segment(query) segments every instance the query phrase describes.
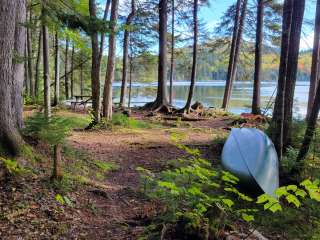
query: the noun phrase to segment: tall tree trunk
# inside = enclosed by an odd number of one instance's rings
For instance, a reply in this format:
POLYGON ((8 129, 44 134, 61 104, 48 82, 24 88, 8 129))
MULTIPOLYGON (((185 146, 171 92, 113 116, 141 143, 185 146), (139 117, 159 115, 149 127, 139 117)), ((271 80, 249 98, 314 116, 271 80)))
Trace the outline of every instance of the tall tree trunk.
POLYGON ((173 102, 173 86, 174 70, 174 58, 175 52, 174 54, 175 46, 175 1, 173 0, 171 2, 172 6, 171 7, 171 15, 172 13, 171 20, 172 29, 171 36, 171 50, 170 69, 170 81, 169 98, 169 102, 171 106, 173 102))
MULTIPOLYGON (((127 89, 127 85, 128 61, 129 44, 130 40, 130 33, 128 29, 126 28, 124 33, 123 52, 123 62, 122 77, 122 81, 120 99, 120 107, 124 108, 125 106, 125 101, 127 89)), ((135 0, 132 0, 131 3, 131 12, 128 16, 126 22, 127 27, 131 25, 132 22, 135 15, 135 0)))
POLYGON ((261 83, 261 76, 262 68, 261 70, 262 60, 262 55, 263 39, 263 35, 264 13, 264 0, 258 0, 257 13, 256 37, 255 50, 255 63, 254 84, 253 92, 252 109, 252 113, 255 114, 261 114, 261 97, 260 93, 261 83))
MULTIPOLYGON (((23 101, 22 94, 23 84, 23 80, 26 69, 24 64, 17 59, 14 63, 12 90, 12 104, 13 114, 12 118, 18 129, 22 128, 23 124, 23 101)), ((26 49, 26 29, 23 25, 25 24, 27 19, 26 12, 26 0, 17 0, 16 18, 14 50, 16 55, 18 58, 24 56, 26 49)))
MULTIPOLYGON (((28 94, 30 94, 31 97, 34 98, 34 87, 33 70, 33 61, 32 44, 32 35, 30 27, 28 27, 27 30, 27 40, 28 64, 28 75, 30 91, 28 94)), ((29 13, 29 21, 31 24, 32 20, 32 8, 30 8, 29 13)))
POLYGON ((272 121, 270 128, 271 128, 271 138, 274 144, 278 154, 280 160, 282 159, 283 151, 283 129, 284 107, 285 90, 286 80, 286 75, 288 64, 289 43, 290 39, 291 32, 293 4, 293 0, 285 0, 283 8, 282 36, 281 45, 281 52, 279 70, 279 75, 277 89, 277 94, 274 107, 272 121))
MULTIPOLYGON (((105 37, 106 37, 104 33, 101 34, 100 47, 99 58, 100 64, 101 62, 103 57, 104 45, 105 41, 105 37)), ((107 0, 106 3, 103 19, 105 21, 107 20, 110 7, 111 3, 111 0, 107 0)))
POLYGON ((115 70, 116 47, 116 28, 118 16, 118 5, 119 1, 117 0, 113 0, 111 10, 110 27, 109 46, 108 57, 107 70, 106 74, 104 91, 103 100, 103 115, 108 121, 112 119, 112 106, 113 102, 112 97, 112 84, 114 80, 115 70))
MULTIPOLYGON (((297 158, 297 162, 299 163, 297 169, 294 169, 293 173, 298 173, 300 169, 298 168, 304 166, 302 160, 304 160, 309 151, 311 142, 315 132, 319 113, 320 107, 320 86, 318 83, 316 94, 314 100, 314 104, 310 113, 309 117, 307 121, 307 127, 303 141, 297 158)), ((319 75, 318 77, 318 82, 319 80, 319 75)))
POLYGON ((71 61, 71 86, 70 85, 71 93, 71 98, 73 98, 74 94, 74 59, 75 49, 74 42, 72 46, 71 61))
MULTIPOLYGON (((100 67, 101 61, 100 63, 99 56, 100 52, 99 45, 98 33, 94 31, 91 35, 92 53, 92 57, 91 78, 91 84, 93 112, 95 120, 94 118, 95 123, 99 123, 101 118, 100 117, 100 108, 101 104, 100 97, 100 67)), ((89 0, 89 7, 90 15, 93 19, 97 17, 97 8, 95 0, 89 0)))
MULTIPOLYGON (((49 35, 45 20, 43 20, 42 24, 42 28, 43 38, 42 36, 43 44, 43 64, 44 72, 43 70, 44 88, 44 112, 45 116, 48 120, 51 116, 51 107, 50 86, 50 76, 49 69, 50 71, 49 60, 49 35)), ((43 2, 42 11, 42 16, 45 17, 46 15, 46 10, 45 1, 43 2)))
POLYGON ((35 96, 38 97, 39 90, 40 76, 40 68, 42 52, 42 29, 39 30, 38 44, 37 57, 36 61, 35 78, 35 96))
POLYGON ((28 64, 28 57, 29 59, 28 55, 27 46, 27 40, 25 43, 25 49, 23 57, 24 61, 24 70, 25 68, 24 75, 24 82, 23 86, 25 87, 25 94, 28 96, 30 96, 30 86, 29 75, 28 71, 29 73, 28 64))
POLYGON ((239 29, 240 18, 241 4, 241 0, 237 0, 235 17, 234 22, 233 34, 232 39, 230 54, 229 59, 228 70, 227 75, 226 84, 223 101, 222 108, 227 108, 228 100, 228 95, 230 95, 230 88, 232 76, 232 73, 234 65, 235 55, 236 45, 239 29))
POLYGON ((194 26, 193 53, 192 73, 191 74, 191 82, 188 97, 185 108, 185 112, 188 113, 190 113, 190 111, 193 95, 195 87, 196 78, 197 68, 197 64, 198 44, 198 0, 194 0, 194 4, 193 17, 194 26))
POLYGON ((319 83, 320 66, 320 37, 320 0, 318 0, 317 3, 316 11, 315 24, 314 36, 313 51, 312 60, 311 73, 310 82, 309 97, 308 101, 307 118, 308 119, 311 113, 312 108, 314 103, 315 94, 317 87, 319 83))
POLYGON ((130 56, 129 59, 129 66, 130 64, 129 69, 130 67, 129 76, 129 93, 128 102, 128 106, 129 110, 131 108, 131 104, 132 90, 132 77, 133 67, 133 63, 132 56, 130 56))
POLYGON ((68 60, 69 56, 69 37, 66 38, 65 53, 65 95, 66 99, 69 99, 69 76, 68 72, 69 58, 68 60))
POLYGON ((159 49, 158 72, 158 81, 157 96, 155 101, 150 103, 146 104, 145 108, 149 108, 154 111, 160 111, 169 112, 171 111, 168 100, 167 81, 167 8, 168 0, 159 0, 159 49))
POLYGON ((84 81, 83 76, 83 63, 80 68, 80 95, 83 96, 84 94, 84 84, 83 79, 84 81))
POLYGON ((295 86, 296 84, 297 70, 299 54, 300 46, 301 33, 303 21, 305 6, 305 0, 295 0, 293 6, 292 23, 291 30, 292 34, 290 34, 290 44, 288 58, 287 76, 285 92, 285 99, 284 104, 285 108, 284 111, 283 141, 284 147, 290 146, 292 139, 291 140, 292 129, 293 107, 295 86))
POLYGON ((11 155, 15 155, 19 153, 20 147, 22 140, 18 130, 16 114, 18 112, 22 113, 22 103, 14 102, 17 99, 21 99, 23 78, 23 62, 16 62, 15 57, 16 51, 23 56, 25 44, 25 30, 21 23, 25 23, 26 9, 25 0, 10 1, 12 0, 2 0, 0 10, 0 27, 1 31, 0 38, 0 100, 0 112, 3 114, 0 114, 0 145, 2 150, 11 155))
POLYGON ((55 106, 59 104, 60 98, 60 78, 59 74, 60 70, 60 57, 59 44, 59 40, 58 31, 56 31, 55 38, 55 83, 54 100, 54 104, 55 106))

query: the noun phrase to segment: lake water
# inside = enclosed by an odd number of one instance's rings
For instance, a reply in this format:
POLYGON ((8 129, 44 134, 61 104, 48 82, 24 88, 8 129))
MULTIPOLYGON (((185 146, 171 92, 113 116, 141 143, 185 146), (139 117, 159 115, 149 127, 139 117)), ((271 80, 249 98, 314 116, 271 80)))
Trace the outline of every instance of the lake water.
MULTIPOLYGON (((193 101, 199 101, 207 107, 214 107, 218 108, 221 107, 224 91, 225 81, 220 81, 215 80, 211 81, 197 81, 193 101)), ((242 82, 235 82, 230 103, 229 111, 238 114, 251 111, 250 106, 251 106, 253 87, 253 82, 242 82)), ((132 106, 141 106, 148 102, 152 101, 155 99, 157 88, 157 83, 141 83, 135 82, 132 86, 132 106)), ((306 114, 309 86, 309 82, 297 82, 296 87, 294 109, 296 116, 302 116, 306 114)), ((174 82, 173 91, 173 97, 174 99, 173 104, 178 107, 183 107, 187 98, 190 82, 186 81, 179 81, 174 82)), ((276 95, 276 89, 277 83, 268 81, 269 82, 262 82, 261 95, 262 107, 264 108, 268 105, 272 104, 276 95)), ((119 102, 121 82, 114 82, 114 92, 115 102, 119 102)))

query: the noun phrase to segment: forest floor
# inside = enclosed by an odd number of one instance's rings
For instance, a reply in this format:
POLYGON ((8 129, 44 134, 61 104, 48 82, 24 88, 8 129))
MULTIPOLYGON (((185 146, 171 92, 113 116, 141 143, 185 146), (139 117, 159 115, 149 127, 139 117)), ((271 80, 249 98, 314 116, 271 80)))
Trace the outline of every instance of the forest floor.
MULTIPOLYGON (((157 214, 163 210, 159 202, 147 200, 141 192, 140 177, 136 167, 141 167, 156 172, 169 168, 171 161, 184 157, 186 153, 180 149, 170 140, 170 136, 175 133, 184 135, 183 145, 200 149, 204 157, 218 163, 221 149, 220 144, 214 144, 214 140, 228 134, 229 124, 234 120, 227 116, 220 116, 206 120, 187 123, 176 121, 164 121, 151 128, 132 129, 123 127, 85 131, 80 129, 74 130, 68 139, 63 152, 65 177, 61 183, 51 183, 49 179, 52 164, 50 148, 42 143, 33 143, 36 157, 32 156, 32 163, 25 163, 29 173, 11 179, 0 191, 0 239, 126 239, 139 239, 144 233, 145 228, 157 214)), ((57 114, 74 118, 87 118, 86 114, 63 110, 57 114)), ((132 114, 134 118, 146 121, 150 120, 146 113, 137 111, 132 114)), ((24 113, 26 117, 31 115, 30 109, 24 113)))

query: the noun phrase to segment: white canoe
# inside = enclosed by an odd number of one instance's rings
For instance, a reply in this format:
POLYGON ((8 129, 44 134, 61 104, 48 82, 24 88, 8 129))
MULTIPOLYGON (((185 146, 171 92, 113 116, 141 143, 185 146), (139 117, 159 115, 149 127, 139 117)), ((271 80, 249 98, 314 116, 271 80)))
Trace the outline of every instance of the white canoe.
POLYGON ((259 188, 269 195, 274 196, 274 192, 279 186, 279 166, 277 154, 274 146, 272 142, 265 133, 257 129, 249 128, 243 128, 239 129, 235 128, 231 132, 224 146, 222 154, 222 164, 225 169, 240 179, 240 183, 251 191, 259 192, 259 188))

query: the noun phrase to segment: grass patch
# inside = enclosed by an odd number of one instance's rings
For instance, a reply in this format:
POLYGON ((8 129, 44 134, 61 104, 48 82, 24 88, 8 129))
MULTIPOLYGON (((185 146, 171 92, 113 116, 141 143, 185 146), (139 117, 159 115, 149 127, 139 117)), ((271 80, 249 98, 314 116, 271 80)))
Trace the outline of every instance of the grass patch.
POLYGON ((92 162, 98 167, 98 168, 104 172, 112 171, 120 169, 119 168, 119 166, 113 163, 110 163, 96 160, 92 162))
POLYGON ((117 126, 134 129, 149 129, 153 127, 155 127, 155 125, 147 122, 145 121, 139 120, 132 118, 129 117, 121 113, 115 113, 114 115, 113 113, 112 123, 111 121, 112 126, 117 126))

